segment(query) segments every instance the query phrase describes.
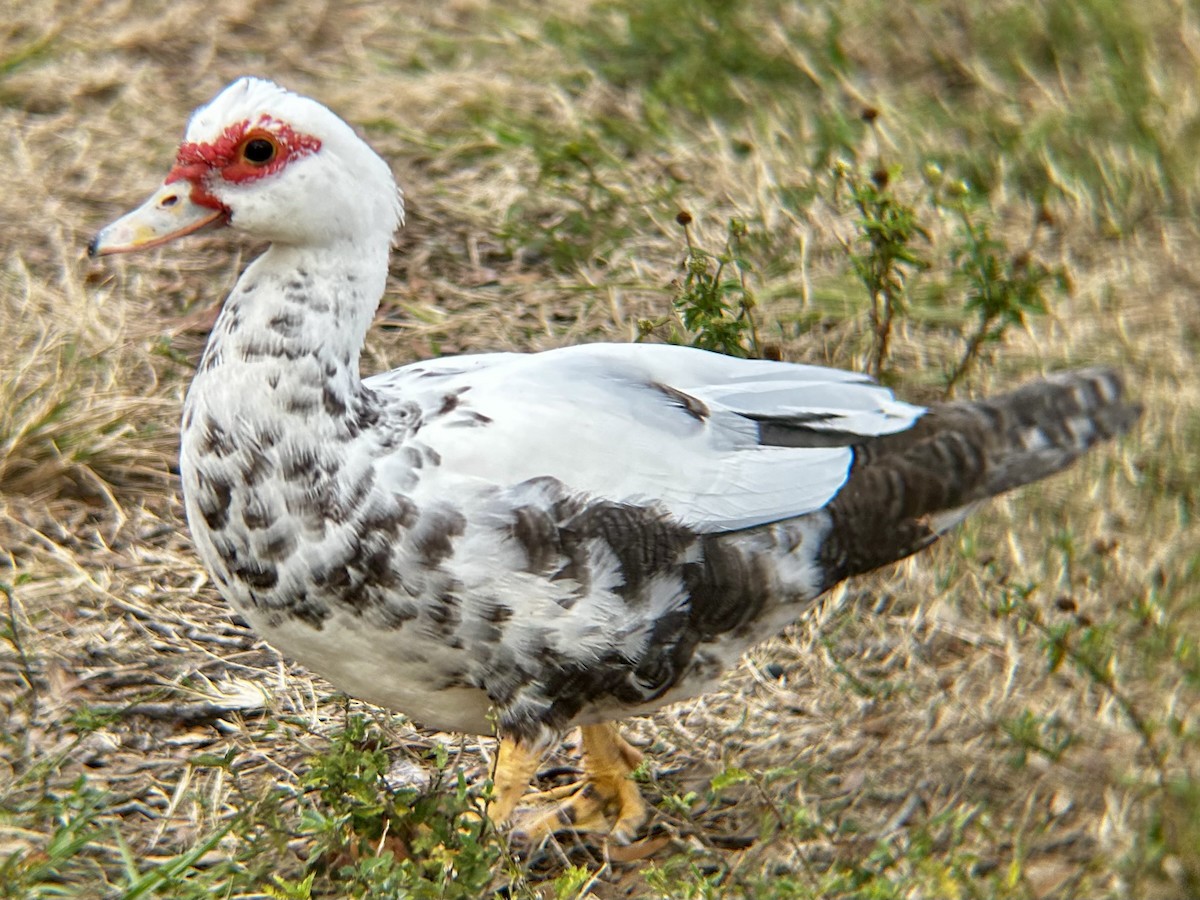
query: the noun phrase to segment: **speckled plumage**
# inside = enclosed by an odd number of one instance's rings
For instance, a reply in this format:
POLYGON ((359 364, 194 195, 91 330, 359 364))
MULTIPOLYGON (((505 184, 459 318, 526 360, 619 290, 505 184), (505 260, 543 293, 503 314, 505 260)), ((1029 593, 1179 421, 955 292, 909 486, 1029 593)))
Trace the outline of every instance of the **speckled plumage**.
POLYGON ((403 213, 388 167, 329 110, 266 82, 243 78, 194 115, 187 132, 189 170, 180 176, 233 227, 273 242, 246 270, 220 314, 185 404, 181 467, 188 519, 201 557, 224 596, 271 642, 355 696, 407 713, 423 725, 487 733, 495 720, 502 732, 541 747, 573 724, 609 721, 702 692, 747 648, 800 617, 815 598, 838 581, 920 550, 981 499, 1059 470, 1096 442, 1125 430, 1136 416, 1115 375, 1101 370, 1055 376, 995 400, 922 410, 853 373, 763 361, 739 361, 683 347, 597 344, 534 354, 495 354, 426 361, 361 380, 359 351, 384 287, 390 241, 403 213), (256 179, 225 180, 219 168, 196 175, 206 141, 284 123, 304 151, 256 179))

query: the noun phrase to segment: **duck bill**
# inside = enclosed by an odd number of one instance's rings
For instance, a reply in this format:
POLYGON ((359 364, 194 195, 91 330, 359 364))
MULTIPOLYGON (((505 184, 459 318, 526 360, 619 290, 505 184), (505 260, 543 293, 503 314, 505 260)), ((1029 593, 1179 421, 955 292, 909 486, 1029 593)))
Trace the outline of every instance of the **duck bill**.
POLYGON ((225 208, 208 206, 197 203, 191 198, 191 185, 186 179, 164 184, 141 206, 106 226, 99 231, 88 247, 89 256, 94 257, 152 248, 218 223, 224 224, 227 219, 225 208))

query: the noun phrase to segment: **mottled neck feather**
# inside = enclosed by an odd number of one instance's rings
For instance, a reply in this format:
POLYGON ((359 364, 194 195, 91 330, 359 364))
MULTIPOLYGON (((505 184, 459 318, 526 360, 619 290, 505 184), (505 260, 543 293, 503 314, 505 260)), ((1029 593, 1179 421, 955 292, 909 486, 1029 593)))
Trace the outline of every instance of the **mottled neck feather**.
POLYGON ((388 245, 381 241, 377 245, 345 244, 319 248, 274 245, 248 267, 229 296, 214 327, 188 399, 244 417, 254 417, 257 412, 342 413, 352 397, 360 393, 359 355, 386 281, 388 245))

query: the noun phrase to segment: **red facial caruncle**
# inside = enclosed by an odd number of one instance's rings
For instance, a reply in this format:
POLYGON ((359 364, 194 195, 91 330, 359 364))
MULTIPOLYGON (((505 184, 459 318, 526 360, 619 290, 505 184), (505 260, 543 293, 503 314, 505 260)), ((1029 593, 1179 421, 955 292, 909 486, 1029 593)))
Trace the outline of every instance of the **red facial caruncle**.
POLYGON ((222 203, 209 192, 205 183, 208 176, 215 175, 230 183, 247 183, 277 172, 293 160, 318 151, 321 146, 320 140, 312 136, 298 133, 285 123, 264 115, 253 124, 248 120, 228 126, 219 138, 211 142, 185 142, 180 146, 174 166, 165 180, 168 184, 183 180, 192 184, 191 197, 193 202, 206 207, 228 211, 222 203))

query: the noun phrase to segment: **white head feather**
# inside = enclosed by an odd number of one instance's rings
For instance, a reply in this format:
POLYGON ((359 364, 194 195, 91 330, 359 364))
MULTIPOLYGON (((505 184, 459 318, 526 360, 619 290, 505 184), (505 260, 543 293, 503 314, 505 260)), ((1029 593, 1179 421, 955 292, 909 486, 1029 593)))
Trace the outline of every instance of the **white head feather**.
POLYGON ((287 90, 265 79, 243 77, 233 82, 192 115, 185 133, 185 145, 217 145, 230 128, 246 127, 296 135, 319 142, 319 148, 288 160, 279 170, 250 181, 229 181, 215 168, 204 177, 204 188, 229 209, 229 226, 274 243, 297 246, 325 246, 347 242, 388 241, 403 221, 403 200, 388 165, 347 124, 320 103, 287 90))

